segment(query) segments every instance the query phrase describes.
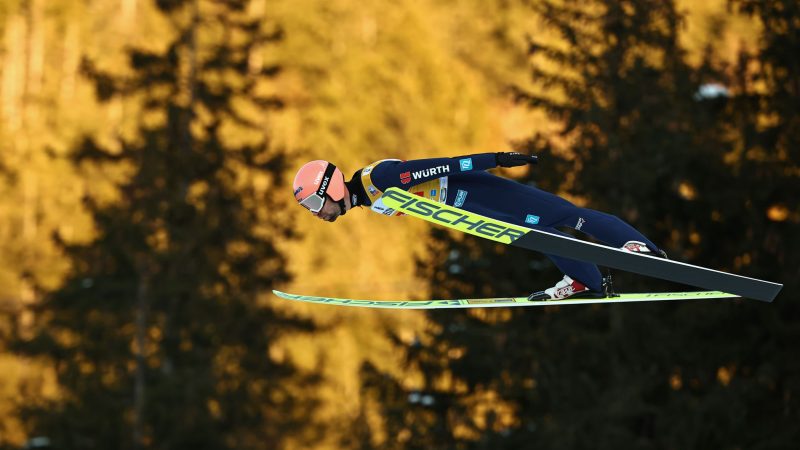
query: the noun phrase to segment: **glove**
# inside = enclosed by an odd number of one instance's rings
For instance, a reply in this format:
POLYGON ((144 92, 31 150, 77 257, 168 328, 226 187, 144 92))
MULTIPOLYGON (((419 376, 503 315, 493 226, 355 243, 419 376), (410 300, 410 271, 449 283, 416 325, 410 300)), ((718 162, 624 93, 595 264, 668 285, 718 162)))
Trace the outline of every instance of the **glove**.
POLYGON ((523 166, 526 164, 537 164, 538 158, 534 155, 527 155, 516 152, 498 152, 496 155, 496 164, 500 167, 512 167, 523 166))

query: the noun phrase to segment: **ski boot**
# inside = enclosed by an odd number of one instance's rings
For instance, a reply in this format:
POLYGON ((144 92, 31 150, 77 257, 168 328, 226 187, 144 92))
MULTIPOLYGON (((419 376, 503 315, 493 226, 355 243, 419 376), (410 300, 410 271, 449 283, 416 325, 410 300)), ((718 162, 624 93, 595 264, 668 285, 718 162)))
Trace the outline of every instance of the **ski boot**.
POLYGON ((638 241, 628 241, 619 249, 630 253, 634 253, 652 256, 659 258, 668 259, 667 254, 663 250, 659 249, 654 253, 645 243, 638 241))
POLYGON ((563 279, 556 283, 556 285, 545 290, 532 293, 528 298, 528 301, 555 300, 561 300, 569 298, 604 297, 603 293, 593 291, 579 281, 573 279, 566 275, 564 275, 563 279))

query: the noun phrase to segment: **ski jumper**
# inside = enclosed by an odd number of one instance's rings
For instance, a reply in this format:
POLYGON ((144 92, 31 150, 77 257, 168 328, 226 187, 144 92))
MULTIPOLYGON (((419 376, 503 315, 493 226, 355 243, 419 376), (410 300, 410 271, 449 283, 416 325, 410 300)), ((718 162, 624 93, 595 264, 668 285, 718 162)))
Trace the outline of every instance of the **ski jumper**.
MULTIPOLYGON (((610 246, 619 248, 629 241, 634 240, 644 242, 653 252, 658 249, 653 243, 631 226, 615 216, 587 208, 578 207, 563 198, 528 185, 490 174, 485 170, 497 167, 495 152, 448 158, 437 158, 405 161, 397 160, 383 160, 375 162, 356 172, 351 180, 347 182, 353 206, 366 206, 375 212, 390 216, 403 215, 383 205, 381 199, 383 192, 390 187, 396 187, 435 201, 517 225, 555 234, 566 235, 555 227, 570 227, 587 234, 610 246)), ((593 264, 552 255, 546 255, 563 273, 587 286, 594 291, 602 292, 602 277, 597 266, 593 264)))

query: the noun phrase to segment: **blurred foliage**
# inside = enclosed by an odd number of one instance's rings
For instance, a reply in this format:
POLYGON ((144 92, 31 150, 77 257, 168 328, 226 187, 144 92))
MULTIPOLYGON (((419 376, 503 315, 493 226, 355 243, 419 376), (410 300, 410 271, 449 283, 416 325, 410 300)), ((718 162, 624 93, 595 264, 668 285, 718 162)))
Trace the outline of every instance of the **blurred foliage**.
MULTIPOLYGON (((797 310, 784 293, 772 306, 747 302, 420 314, 357 310, 277 302, 268 292, 272 287, 312 294, 378 298, 518 295, 553 283, 560 276, 544 257, 429 228, 423 222, 353 211, 334 225, 322 224, 289 201, 292 170, 307 159, 330 158, 348 174, 377 159, 441 156, 515 148, 539 153, 542 163, 520 180, 627 219, 666 248, 674 258, 779 281, 792 293, 797 279, 798 79, 797 5, 787 0, 638 1, 416 0, 231 0, 7 1, 0 4, 0 317, 0 447, 17 448, 29 437, 47 433, 64 448, 179 448, 338 448, 706 447, 781 448, 793 440, 797 411, 797 310), (697 99, 698 88, 711 82, 728 87, 730 98, 697 99)), ((676 287, 654 280, 616 273, 620 290, 676 287)))
POLYGON ((318 439, 323 428, 308 418, 317 403, 313 391, 320 378, 315 372, 299 370, 274 344, 285 334, 308 333, 315 328, 310 322, 273 309, 265 302, 269 287, 286 280, 285 257, 272 242, 291 237, 291 228, 267 212, 287 206, 273 187, 281 184, 287 161, 284 152, 271 147, 263 126, 266 110, 280 106, 281 99, 263 91, 278 69, 257 56, 280 40, 282 32, 251 9, 249 0, 218 3, 184 1, 158 5, 172 27, 171 40, 161 49, 128 48, 128 72, 110 73, 87 57, 81 66, 85 77, 93 82, 100 102, 135 100, 136 131, 130 135, 119 134, 111 145, 87 135, 68 153, 72 163, 125 173, 125 177, 113 185, 113 202, 86 196, 85 206, 95 225, 95 235, 86 243, 68 242, 58 233, 53 237, 71 265, 60 288, 51 291, 39 284, 42 296, 25 311, 34 317, 26 322, 20 315, 10 349, 53 366, 59 394, 51 399, 30 398, 17 409, 25 430, 49 437, 56 448, 258 448, 264 443, 305 445, 318 439))
MULTIPOLYGON (((387 426, 405 437, 394 448, 698 448, 791 448, 798 436, 798 354, 792 343, 798 339, 798 306, 791 298, 798 285, 798 211, 787 198, 800 192, 796 154, 798 85, 796 25, 800 10, 784 1, 731 3, 731 8, 753 15, 765 30, 754 53, 744 48, 732 65, 708 53, 692 66, 678 36, 684 19, 671 2, 597 0, 589 3, 536 2, 530 7, 561 39, 531 37, 529 48, 534 89, 516 89, 518 99, 563 125, 554 131, 536 133, 517 148, 540 155, 540 162, 532 175, 521 180, 560 193, 582 204, 616 214, 637 226, 677 259, 787 283, 783 295, 771 306, 750 301, 623 306, 557 307, 535 310, 437 312, 428 315, 433 324, 418 345, 405 345, 408 369, 427 374, 422 382, 404 386, 371 369, 364 395, 380 399, 387 426), (709 82, 729 86, 728 95, 701 95, 709 82), (487 402, 485 391, 496 393, 487 402)), ((420 273, 433 281, 435 298, 516 295, 553 284, 560 276, 542 258, 434 229, 426 258, 419 259, 420 273)), ((614 286, 627 292, 681 287, 619 273, 614 286)), ((360 448, 385 448, 373 438, 361 440, 360 448)))

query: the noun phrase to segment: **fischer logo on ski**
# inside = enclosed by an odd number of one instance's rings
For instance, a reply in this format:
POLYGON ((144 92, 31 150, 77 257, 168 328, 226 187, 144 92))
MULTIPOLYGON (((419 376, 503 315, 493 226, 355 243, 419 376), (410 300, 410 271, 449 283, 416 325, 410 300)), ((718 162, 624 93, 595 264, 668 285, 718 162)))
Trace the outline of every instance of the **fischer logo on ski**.
POLYGON ((525 230, 505 226, 499 222, 490 222, 481 218, 473 218, 468 213, 443 208, 442 205, 401 191, 389 189, 384 193, 383 198, 397 201, 402 204, 401 208, 408 213, 418 214, 425 217, 429 217, 432 221, 441 223, 451 227, 461 228, 502 242, 509 243, 513 242, 525 234, 525 230))

